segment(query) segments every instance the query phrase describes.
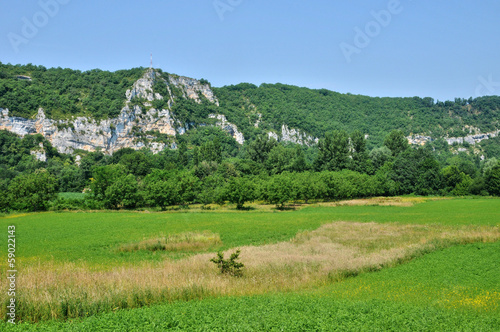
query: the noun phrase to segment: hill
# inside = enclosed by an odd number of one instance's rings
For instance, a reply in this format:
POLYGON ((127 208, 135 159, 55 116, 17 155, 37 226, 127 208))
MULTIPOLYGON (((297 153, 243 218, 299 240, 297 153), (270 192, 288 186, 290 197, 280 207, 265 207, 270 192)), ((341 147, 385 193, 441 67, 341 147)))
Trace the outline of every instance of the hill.
POLYGON ((146 145, 153 149, 163 148, 176 142, 175 137, 191 129, 210 124, 223 128, 241 144, 246 140, 253 140, 260 134, 267 134, 279 140, 311 145, 331 130, 359 131, 368 136, 368 148, 380 146, 388 132, 401 129, 406 136, 419 135, 416 143, 451 137, 449 144, 469 135, 480 135, 465 141, 473 144, 496 135, 500 127, 500 97, 494 96, 467 99, 457 98, 453 101, 435 101, 431 98, 382 98, 338 93, 323 89, 317 90, 281 84, 263 84, 259 87, 246 83, 214 89, 205 79, 198 80, 166 73, 159 69, 137 68, 112 72, 97 70, 84 71, 29 65, 0 64, 0 108, 4 109, 0 128, 22 134, 38 132, 44 134, 62 153, 80 149, 92 151, 100 147, 110 153, 124 147, 140 148, 146 145), (156 132, 170 136, 168 144, 158 146, 148 143, 160 141, 156 132), (73 146, 64 145, 65 140, 76 142, 73 146), (23 123, 21 118, 33 121, 23 123), (39 127, 46 127, 42 133, 39 127))

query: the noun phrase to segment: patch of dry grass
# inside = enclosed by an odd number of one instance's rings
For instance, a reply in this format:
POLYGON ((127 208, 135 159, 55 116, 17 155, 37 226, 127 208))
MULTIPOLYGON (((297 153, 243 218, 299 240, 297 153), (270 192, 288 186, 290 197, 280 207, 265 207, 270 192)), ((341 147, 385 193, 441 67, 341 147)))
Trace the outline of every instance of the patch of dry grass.
POLYGON ((390 206, 399 206, 406 207, 432 200, 436 200, 449 199, 442 197, 373 197, 371 198, 353 199, 349 200, 345 200, 334 202, 330 202, 318 203, 319 206, 363 206, 367 205, 390 206))
MULTIPOLYGON (((19 300, 18 315, 27 321, 34 321, 84 316, 124 308, 130 308, 180 299, 190 299, 224 295, 246 295, 276 291, 291 291, 339 280, 362 272, 396 264, 429 251, 459 243, 496 241, 500 239, 499 227, 483 226, 454 227, 433 225, 409 225, 345 222, 336 222, 322 226, 317 230, 298 233, 291 241, 259 246, 246 246, 241 248, 241 262, 245 264, 243 278, 233 278, 219 274, 215 265, 208 261, 215 255, 208 253, 199 254, 180 260, 167 260, 160 263, 143 263, 137 266, 116 268, 109 270, 92 270, 84 263, 48 264, 27 266, 18 277, 19 300)), ((187 238, 192 239, 193 243, 200 243, 198 236, 186 234, 160 239, 164 245, 171 245, 174 250, 187 247, 187 238)), ((216 235, 207 233, 199 238, 210 238, 221 241, 216 235)), ((5 293, 2 289, 2 302, 6 302, 5 293)), ((147 247, 149 242, 137 245, 147 247)), ((0 313, 5 314, 5 305, 0 313)))
POLYGON ((202 251, 214 246, 219 245, 222 243, 220 235, 209 231, 202 232, 187 232, 178 234, 162 235, 158 237, 144 240, 140 242, 125 244, 121 245, 117 250, 123 252, 128 252, 141 250, 154 251, 189 251, 191 252, 202 251))

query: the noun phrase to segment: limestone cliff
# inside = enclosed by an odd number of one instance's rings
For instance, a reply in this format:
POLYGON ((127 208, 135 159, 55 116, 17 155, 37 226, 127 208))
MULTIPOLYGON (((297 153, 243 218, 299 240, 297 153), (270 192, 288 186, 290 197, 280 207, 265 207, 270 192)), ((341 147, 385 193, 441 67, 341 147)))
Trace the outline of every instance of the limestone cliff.
MULTIPOLYGON (((198 80, 186 77, 174 75, 169 75, 165 77, 152 70, 148 70, 143 76, 133 84, 132 88, 126 91, 126 103, 117 118, 98 121, 84 117, 79 117, 68 120, 54 120, 46 118, 44 110, 40 108, 37 115, 32 119, 9 116, 9 109, 1 109, 0 124, 0 129, 6 129, 21 136, 38 133, 44 135, 60 153, 71 153, 75 150, 95 151, 99 149, 109 155, 122 148, 140 149, 145 147, 156 153, 166 148, 176 148, 172 141, 172 146, 168 146, 162 142, 155 142, 155 136, 147 133, 157 132, 171 136, 182 134, 189 128, 188 124, 179 123, 172 112, 172 107, 177 98, 189 98, 200 104, 202 96, 212 103, 218 106, 219 102, 208 84, 203 84, 198 80), (163 96, 153 91, 155 80, 165 80, 169 96, 163 96), (154 100, 166 100, 164 109, 156 109, 152 106, 154 100), (145 101, 140 107, 132 101, 137 98, 145 101), (170 86, 181 92, 181 96, 176 95, 172 92, 170 86)), ((228 122, 225 117, 218 115, 216 125, 229 132, 242 145, 244 141, 243 134, 239 132, 236 126, 228 122)))
MULTIPOLYGON (((500 134, 499 130, 491 132, 485 133, 477 133, 468 135, 464 137, 444 137, 445 141, 450 145, 452 145, 456 143, 459 144, 469 143, 470 145, 474 145, 481 142, 481 141, 496 137, 500 134)), ((407 137, 409 143, 416 145, 425 145, 429 141, 433 141, 433 138, 429 136, 419 135, 412 135, 407 137)))
POLYGON ((310 146, 314 144, 318 143, 318 138, 314 138, 311 136, 297 129, 289 129, 288 125, 283 124, 281 128, 281 134, 272 131, 268 132, 268 136, 273 138, 277 140, 277 141, 288 142, 304 145, 310 146))

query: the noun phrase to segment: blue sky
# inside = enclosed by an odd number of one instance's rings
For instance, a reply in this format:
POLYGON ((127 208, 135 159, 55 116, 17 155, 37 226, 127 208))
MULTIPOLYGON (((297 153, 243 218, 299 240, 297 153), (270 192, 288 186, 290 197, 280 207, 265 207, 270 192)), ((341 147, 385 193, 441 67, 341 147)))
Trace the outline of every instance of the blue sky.
POLYGON ((309 0, 147 0, 143 1, 115 0, 96 1, 58 0, 24 0, 20 1, 3 1, 0 13, 0 63, 32 64, 86 70, 96 68, 111 71, 149 65, 149 56, 153 53, 154 67, 176 74, 207 79, 215 86, 250 82, 256 84, 277 82, 313 88, 325 88, 339 92, 377 96, 428 96, 441 100, 500 94, 500 1, 445 0, 309 0))

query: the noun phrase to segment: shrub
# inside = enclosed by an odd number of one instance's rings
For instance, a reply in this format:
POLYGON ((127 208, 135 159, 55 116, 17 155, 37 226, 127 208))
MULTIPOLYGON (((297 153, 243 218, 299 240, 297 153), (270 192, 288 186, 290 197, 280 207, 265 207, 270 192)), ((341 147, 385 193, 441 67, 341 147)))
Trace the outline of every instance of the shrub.
POLYGON ((243 272, 241 269, 244 267, 244 264, 236 261, 239 257, 240 253, 240 250, 235 251, 237 252, 232 253, 229 259, 225 261, 223 252, 219 251, 216 257, 209 260, 216 264, 222 274, 227 274, 232 276, 241 277, 243 272))

